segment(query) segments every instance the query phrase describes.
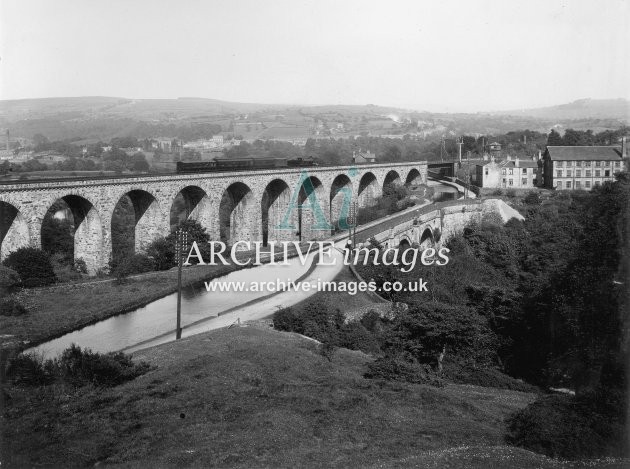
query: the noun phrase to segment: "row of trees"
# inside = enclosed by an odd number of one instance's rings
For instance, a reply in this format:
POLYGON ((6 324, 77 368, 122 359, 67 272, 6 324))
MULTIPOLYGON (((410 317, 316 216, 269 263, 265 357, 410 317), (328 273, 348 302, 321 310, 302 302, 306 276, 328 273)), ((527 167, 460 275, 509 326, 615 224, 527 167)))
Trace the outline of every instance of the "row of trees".
POLYGON ((630 127, 625 126, 615 130, 606 130, 595 134, 592 130, 581 130, 567 129, 562 137, 555 129, 551 130, 547 138, 547 145, 581 146, 602 145, 616 145, 621 137, 630 134, 630 127))

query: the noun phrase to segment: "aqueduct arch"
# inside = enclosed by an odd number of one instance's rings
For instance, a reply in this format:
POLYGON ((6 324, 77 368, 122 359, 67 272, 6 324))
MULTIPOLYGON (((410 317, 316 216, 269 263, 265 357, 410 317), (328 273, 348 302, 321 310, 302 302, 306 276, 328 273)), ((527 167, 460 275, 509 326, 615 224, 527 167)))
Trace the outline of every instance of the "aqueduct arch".
POLYGON ((181 189, 174 198, 169 212, 170 228, 171 232, 182 222, 190 219, 198 221, 206 230, 210 230, 211 220, 210 199, 204 190, 198 186, 194 185, 189 185, 181 189))
POLYGON ((358 192, 357 196, 358 200, 358 204, 360 208, 369 207, 375 205, 377 198, 383 193, 379 189, 379 185, 376 176, 371 172, 366 172, 360 179, 358 192))
POLYGON ((274 179, 266 186, 261 199, 261 216, 262 224, 261 229, 263 246, 266 246, 270 240, 275 242, 288 241, 294 239, 295 230, 288 230, 279 228, 289 207, 292 194, 288 185, 283 179, 274 179))
POLYGON ((72 238, 70 242, 72 246, 72 260, 81 259, 85 262, 88 272, 95 273, 101 266, 102 260, 105 255, 103 247, 103 227, 101 217, 93 203, 80 195, 70 194, 59 198, 50 205, 42 222, 41 235, 41 245, 43 250, 52 251, 56 248, 51 243, 51 238, 63 238, 64 234, 59 230, 68 229, 66 235, 72 238), (64 221, 68 223, 64 227, 64 221))
POLYGON ((330 216, 330 222, 333 227, 333 233, 337 230, 344 230, 348 229, 348 219, 351 204, 353 200, 352 183, 349 177, 344 174, 340 174, 333 180, 330 191, 330 206, 329 210, 330 216))
POLYGON ((394 188, 402 185, 402 181, 399 173, 394 170, 390 170, 386 175, 384 179, 382 191, 384 195, 386 194, 394 188))
POLYGON ((328 222, 329 218, 329 202, 328 195, 321 180, 314 176, 309 176, 303 179, 299 192, 298 203, 298 237, 300 241, 304 241, 327 238, 330 234, 331 226, 328 222), (318 219, 317 211, 321 211, 322 219, 318 219))
POLYGON ((247 212, 255 210, 254 197, 252 190, 244 183, 239 181, 231 184, 224 190, 219 206, 219 230, 220 240, 228 244, 233 244, 239 241, 246 241, 252 238, 250 228, 252 224, 249 218, 252 214, 247 212))
POLYGON ((420 239, 419 246, 420 244, 420 249, 424 249, 432 246, 435 244, 432 230, 430 228, 426 228, 422 233, 420 239))
POLYGON ((27 222, 23 214, 13 205, 7 202, 0 201, 0 262, 10 253, 22 247, 28 246, 30 241, 30 236, 27 222))
POLYGON ((115 206, 111 221, 112 237, 112 256, 119 259, 123 256, 144 251, 148 245, 159 236, 167 234, 169 230, 168 218, 162 214, 162 210, 156 197, 148 191, 141 189, 132 189, 121 196, 115 206))
POLYGON ((405 185, 407 185, 407 186, 420 184, 423 182, 421 173, 416 168, 412 168, 408 173, 405 181, 405 185))

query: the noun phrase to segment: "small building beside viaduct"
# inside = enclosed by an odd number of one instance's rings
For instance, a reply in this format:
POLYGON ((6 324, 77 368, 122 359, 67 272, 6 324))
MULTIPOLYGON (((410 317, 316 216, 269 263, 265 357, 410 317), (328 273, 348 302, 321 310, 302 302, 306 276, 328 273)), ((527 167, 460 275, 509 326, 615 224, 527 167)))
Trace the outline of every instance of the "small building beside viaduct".
POLYGON ((237 241, 281 241, 323 239, 329 237, 341 218, 346 218, 348 203, 356 201, 361 208, 373 204, 387 186, 426 183, 427 173, 426 161, 353 166, 297 168, 250 171, 154 176, 142 176, 80 180, 21 182, 0 185, 0 258, 23 246, 41 247, 42 243, 42 225, 51 215, 51 207, 59 206, 60 201, 72 218, 75 259, 83 258, 91 274, 107 265, 116 246, 112 245, 112 225, 117 215, 119 205, 124 198, 133 206, 134 220, 130 232, 136 252, 142 252, 155 238, 168 235, 173 225, 175 205, 185 207, 183 217, 199 221, 213 239, 232 244, 237 241), (314 211, 298 207, 312 205, 315 200, 329 224, 327 228, 313 218, 314 211))

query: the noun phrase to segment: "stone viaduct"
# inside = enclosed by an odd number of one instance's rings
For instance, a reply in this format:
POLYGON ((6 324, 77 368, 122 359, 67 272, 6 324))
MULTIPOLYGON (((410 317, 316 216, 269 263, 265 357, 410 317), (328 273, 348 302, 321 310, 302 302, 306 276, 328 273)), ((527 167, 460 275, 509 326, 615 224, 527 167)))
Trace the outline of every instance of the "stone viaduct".
POLYGON ((427 183, 427 162, 409 162, 330 167, 285 168, 231 172, 128 177, 7 183, 0 185, 0 258, 23 246, 41 247, 43 223, 51 216, 51 207, 59 205, 59 200, 73 219, 74 259, 83 258, 91 274, 106 266, 117 247, 112 245, 112 225, 122 198, 131 202, 136 225, 130 230, 136 252, 141 252, 153 239, 170 234, 176 197, 186 207, 183 216, 199 221, 207 230, 212 240, 221 240, 231 244, 236 241, 273 241, 323 239, 331 236, 331 231, 315 224, 312 210, 305 210, 316 199, 324 215, 332 226, 338 225, 350 201, 356 201, 360 207, 370 206, 388 185, 427 183), (286 219, 287 208, 296 206, 289 215, 286 219))

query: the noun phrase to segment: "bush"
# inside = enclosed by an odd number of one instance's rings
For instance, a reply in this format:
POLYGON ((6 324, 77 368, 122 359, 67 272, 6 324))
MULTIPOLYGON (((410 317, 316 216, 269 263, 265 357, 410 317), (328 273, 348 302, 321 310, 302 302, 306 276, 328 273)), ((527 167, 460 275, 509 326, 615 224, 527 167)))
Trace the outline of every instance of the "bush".
POLYGON ((302 322, 290 307, 280 309, 274 314, 273 319, 273 327, 277 330, 291 332, 296 332, 300 333, 303 332, 302 322))
POLYGON ((539 205, 542 203, 542 199, 537 191, 531 191, 527 193, 527 194, 523 199, 524 203, 530 205, 539 205))
POLYGON ((145 373, 149 369, 149 365, 143 362, 137 365, 133 363, 130 356, 121 352, 104 354, 95 353, 88 349, 83 350, 78 346, 73 344, 63 352, 57 363, 58 374, 62 380, 77 387, 92 383, 97 386, 115 386, 145 373))
POLYGON ((507 189, 505 195, 510 198, 512 198, 516 197, 516 191, 513 189, 507 189))
POLYGON ((7 267, 0 265, 0 294, 9 294, 17 290, 21 285, 21 280, 19 274, 15 271, 7 267))
POLYGON ((23 285, 28 288, 48 285, 56 282, 56 277, 49 256, 43 251, 39 249, 28 247, 23 247, 9 254, 2 264, 10 268, 17 272, 22 280, 23 285))
POLYGON ((41 357, 30 354, 20 354, 9 361, 6 372, 7 376, 14 383, 19 385, 36 386, 40 386, 50 384, 55 380, 54 362, 51 360, 44 361, 41 357))
POLYGON ((512 416, 509 420, 509 433, 506 439, 508 443, 556 458, 569 458, 573 459, 623 456, 624 438, 624 417, 625 399, 622 392, 612 393, 608 390, 606 394, 595 394, 577 397, 562 395, 547 396, 535 402, 512 416))
POLYGON ((39 386, 59 382, 79 387, 91 384, 97 386, 115 386, 132 379, 147 372, 150 368, 148 364, 144 362, 137 364, 133 363, 130 356, 121 352, 104 354, 96 353, 88 349, 83 349, 73 344, 58 358, 44 361, 39 357, 29 354, 21 354, 8 362, 7 375, 15 384, 34 386, 39 386))
POLYGON ((5 316, 19 316, 27 313, 26 308, 16 299, 12 297, 6 297, 4 298, 0 298, 0 315, 5 316))
POLYGON ((156 270, 167 270, 176 265, 175 258, 175 250, 174 243, 162 237, 155 240, 147 246, 146 252, 148 257, 153 260, 156 270))
POLYGON ((122 279, 132 275, 148 272, 154 270, 154 263, 146 254, 134 254, 134 255, 124 259, 113 269, 112 274, 116 276, 118 279, 122 279))
POLYGON ((401 381, 416 383, 428 384, 436 386, 443 386, 442 381, 432 369, 429 365, 422 365, 412 356, 408 354, 388 354, 379 358, 368 365, 368 370, 364 375, 365 378, 372 379, 379 379, 401 381))
POLYGON ((503 194, 503 190, 501 189, 497 189, 490 194, 493 196, 502 196, 503 194))
POLYGON ((339 331, 338 342, 338 346, 354 350, 360 350, 367 353, 376 353, 380 351, 380 345, 375 335, 371 332, 359 321, 352 321, 342 326, 339 331))

